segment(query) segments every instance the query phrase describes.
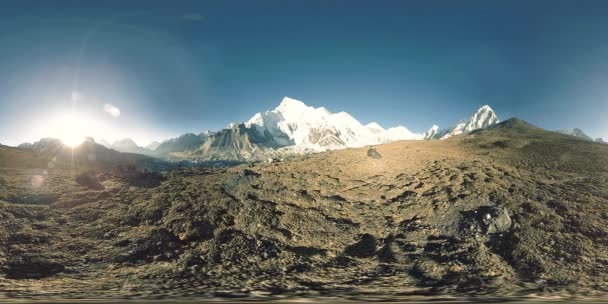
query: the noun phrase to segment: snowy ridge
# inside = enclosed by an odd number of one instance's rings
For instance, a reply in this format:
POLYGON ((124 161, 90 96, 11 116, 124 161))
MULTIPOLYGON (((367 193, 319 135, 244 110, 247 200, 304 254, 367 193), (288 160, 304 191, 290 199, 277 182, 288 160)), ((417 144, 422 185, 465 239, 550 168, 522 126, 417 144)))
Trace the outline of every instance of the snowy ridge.
POLYGON ((423 139, 423 135, 413 133, 403 126, 399 126, 386 130, 376 123, 371 123, 364 126, 347 112, 332 113, 323 107, 317 108, 311 107, 298 100, 285 97, 276 109, 256 114, 244 125, 249 128, 254 128, 261 133, 269 132, 277 141, 286 146, 294 145, 300 149, 306 149, 318 151, 378 144, 399 140, 418 140, 423 139))
POLYGON ((468 133, 474 130, 486 127, 500 122, 497 116, 490 106, 484 105, 471 115, 468 120, 459 123, 451 128, 439 131, 437 126, 433 126, 425 135, 425 139, 430 139, 437 138, 443 140, 457 135, 464 134, 468 133))

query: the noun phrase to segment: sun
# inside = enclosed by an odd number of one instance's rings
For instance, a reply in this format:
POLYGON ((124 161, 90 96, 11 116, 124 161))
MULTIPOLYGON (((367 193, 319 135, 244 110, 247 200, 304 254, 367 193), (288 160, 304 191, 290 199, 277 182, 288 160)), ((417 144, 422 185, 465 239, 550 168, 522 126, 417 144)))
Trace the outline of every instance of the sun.
POLYGON ((48 127, 48 134, 53 137, 61 140, 68 147, 74 148, 85 142, 86 137, 90 135, 92 122, 80 113, 70 112, 61 113, 49 120, 47 127, 48 127))
POLYGON ((85 141, 85 137, 74 134, 66 134, 60 138, 63 143, 67 146, 71 148, 75 148, 85 141))

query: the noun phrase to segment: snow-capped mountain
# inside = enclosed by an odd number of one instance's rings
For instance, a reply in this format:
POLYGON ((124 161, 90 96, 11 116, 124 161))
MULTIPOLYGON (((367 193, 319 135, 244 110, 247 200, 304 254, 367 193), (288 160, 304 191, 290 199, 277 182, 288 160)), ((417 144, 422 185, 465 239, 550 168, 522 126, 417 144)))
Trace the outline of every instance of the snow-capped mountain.
POLYGON ((156 155, 170 158, 206 161, 229 160, 257 160, 285 153, 313 152, 381 144, 401 140, 443 139, 498 123, 496 115, 489 106, 483 106, 468 119, 452 128, 440 131, 439 127, 435 125, 423 134, 414 133, 402 125, 386 129, 374 121, 364 125, 346 112, 333 113, 323 107, 316 108, 307 105, 301 101, 285 97, 275 109, 257 113, 245 123, 230 123, 227 128, 214 132, 206 132, 199 134, 187 134, 162 142, 155 150, 156 155))
POLYGON ((471 115, 468 120, 461 122, 450 128, 439 131, 437 131, 438 127, 434 125, 425 135, 425 139, 446 139, 456 135, 465 134, 477 129, 483 128, 500 122, 497 116, 490 106, 484 105, 471 115))
POLYGON ((435 125, 434 125, 424 133, 424 139, 431 139, 435 137, 439 130, 439 126, 435 125))
POLYGON ((371 122, 364 126, 370 131, 368 132, 370 132, 374 134, 381 134, 385 132, 386 132, 386 130, 376 122, 371 122))
POLYGON ((323 107, 317 108, 311 107, 298 100, 285 97, 276 109, 258 113, 245 123, 246 128, 253 128, 262 134, 269 133, 278 144, 285 146, 294 146, 299 149, 308 149, 316 151, 379 144, 399 140, 414 140, 423 139, 423 135, 414 133, 402 126, 395 127, 386 130, 376 123, 371 123, 364 126, 349 114, 345 112, 333 113, 323 107))

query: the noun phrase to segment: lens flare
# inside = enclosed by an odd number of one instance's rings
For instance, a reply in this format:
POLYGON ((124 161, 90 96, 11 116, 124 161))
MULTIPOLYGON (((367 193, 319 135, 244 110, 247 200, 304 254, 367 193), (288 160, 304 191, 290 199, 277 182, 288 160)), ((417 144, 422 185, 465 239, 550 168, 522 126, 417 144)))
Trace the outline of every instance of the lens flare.
POLYGON ((49 135, 62 141, 67 146, 74 148, 83 143, 90 132, 92 122, 81 114, 73 112, 69 112, 60 114, 49 120, 47 126, 49 135))
POLYGON ((104 104, 104 111, 110 115, 116 118, 120 116, 121 113, 119 108, 113 105, 109 104, 104 104))
POLYGON ((41 187, 44 183, 44 177, 40 175, 34 175, 31 180, 31 184, 33 188, 37 188, 41 187))

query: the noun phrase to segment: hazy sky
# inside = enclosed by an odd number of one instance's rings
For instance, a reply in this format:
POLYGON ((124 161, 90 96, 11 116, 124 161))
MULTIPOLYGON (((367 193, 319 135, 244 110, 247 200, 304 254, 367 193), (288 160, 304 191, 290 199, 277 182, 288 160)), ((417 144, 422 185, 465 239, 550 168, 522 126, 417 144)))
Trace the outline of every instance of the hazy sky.
POLYGON ((547 129, 580 127, 592 137, 608 137, 608 1, 428 1, 288 1, 284 0, 224 1, 4 1, 0 2, 0 142, 11 144, 34 140, 74 125, 86 132, 104 135, 108 141, 130 136, 140 144, 188 132, 222 128, 231 122, 246 121, 256 112, 275 108, 285 95, 315 106, 324 106, 333 111, 347 111, 364 124, 374 120, 386 127, 401 124, 419 133, 435 124, 446 127, 467 116, 484 103, 491 105, 501 119, 515 116, 547 129), (75 122, 67 118, 71 114, 81 118, 75 122))

